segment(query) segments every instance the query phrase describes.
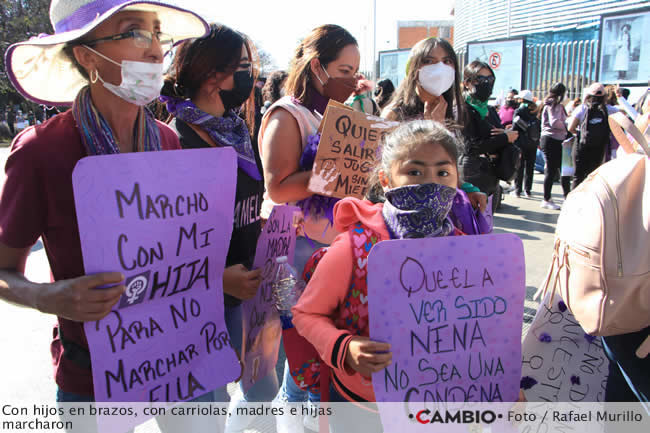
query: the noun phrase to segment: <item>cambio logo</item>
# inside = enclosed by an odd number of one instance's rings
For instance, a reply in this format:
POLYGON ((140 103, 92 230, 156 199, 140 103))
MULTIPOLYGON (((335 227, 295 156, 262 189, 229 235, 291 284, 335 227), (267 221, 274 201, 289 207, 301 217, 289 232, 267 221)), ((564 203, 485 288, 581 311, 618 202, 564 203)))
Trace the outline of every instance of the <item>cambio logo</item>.
POLYGON ((438 411, 432 412, 429 408, 418 412, 414 415, 409 413, 409 419, 414 419, 421 424, 433 424, 437 423, 444 424, 452 423, 463 424, 472 424, 477 423, 490 424, 496 421, 497 418, 503 418, 501 414, 497 415, 492 411, 476 411, 466 410, 453 412, 445 411, 444 412, 438 411))

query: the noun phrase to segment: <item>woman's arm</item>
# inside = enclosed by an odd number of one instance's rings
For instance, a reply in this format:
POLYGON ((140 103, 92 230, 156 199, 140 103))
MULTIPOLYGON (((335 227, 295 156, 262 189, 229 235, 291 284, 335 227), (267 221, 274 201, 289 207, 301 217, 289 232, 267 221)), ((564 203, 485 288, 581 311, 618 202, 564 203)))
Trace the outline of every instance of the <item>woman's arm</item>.
POLYGON ((577 131, 577 127, 579 123, 579 121, 577 117, 576 116, 572 116, 568 121, 568 131, 572 133, 570 134, 576 135, 577 131))
POLYGON ((104 318, 120 298, 125 289, 122 284, 108 289, 96 290, 97 287, 117 284, 124 280, 124 276, 120 273, 100 273, 47 284, 37 284, 26 279, 22 273, 30 248, 12 248, 0 243, 0 299, 19 306, 30 308, 76 321, 92 321, 104 318))
POLYGON ((288 111, 278 108, 272 112, 266 124, 261 145, 261 158, 264 172, 265 186, 271 200, 277 203, 283 203, 301 200, 313 195, 307 188, 312 171, 301 171, 299 165, 302 152, 302 139, 297 121, 288 111))

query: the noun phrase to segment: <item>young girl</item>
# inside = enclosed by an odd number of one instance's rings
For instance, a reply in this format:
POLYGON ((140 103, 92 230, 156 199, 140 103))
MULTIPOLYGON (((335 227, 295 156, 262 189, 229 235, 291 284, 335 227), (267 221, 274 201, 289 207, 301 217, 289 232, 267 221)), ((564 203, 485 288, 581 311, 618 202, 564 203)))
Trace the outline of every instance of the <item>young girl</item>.
MULTIPOLYGON (((330 400, 334 402, 357 401, 375 402, 375 398, 370 375, 390 365, 392 358, 389 344, 370 341, 367 307, 361 310, 354 329, 342 321, 347 295, 353 280, 353 263, 354 257, 350 228, 359 225, 376 233, 379 241, 404 238, 450 236, 462 234, 452 223, 448 216, 457 190, 458 180, 457 162, 459 142, 442 124, 426 120, 415 120, 403 124, 386 137, 382 150, 382 158, 377 169, 377 177, 385 196, 385 202, 375 204, 367 200, 348 198, 341 200, 334 208, 335 228, 341 233, 334 241, 319 263, 298 303, 293 309, 293 322, 298 332, 314 346, 331 369, 330 400)), ((371 412, 362 411, 353 418, 362 423, 364 431, 381 431, 379 416, 371 412)), ((330 417, 333 431, 342 431, 337 425, 342 417, 330 417)))

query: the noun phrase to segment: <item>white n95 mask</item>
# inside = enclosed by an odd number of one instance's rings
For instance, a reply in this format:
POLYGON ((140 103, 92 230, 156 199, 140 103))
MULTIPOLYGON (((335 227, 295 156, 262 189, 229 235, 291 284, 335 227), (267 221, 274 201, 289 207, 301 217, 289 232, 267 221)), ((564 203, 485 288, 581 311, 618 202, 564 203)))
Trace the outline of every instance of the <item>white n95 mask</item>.
POLYGON ((424 66, 418 71, 418 81, 422 88, 429 93, 435 96, 440 96, 453 86, 455 79, 455 72, 454 68, 441 62, 424 66))

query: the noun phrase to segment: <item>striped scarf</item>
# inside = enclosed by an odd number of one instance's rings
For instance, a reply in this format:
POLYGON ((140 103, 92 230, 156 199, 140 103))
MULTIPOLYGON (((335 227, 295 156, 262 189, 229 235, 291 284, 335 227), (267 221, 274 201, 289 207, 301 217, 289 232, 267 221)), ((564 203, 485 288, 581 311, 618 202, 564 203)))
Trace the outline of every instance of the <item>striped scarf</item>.
MULTIPOLYGON (((93 105, 90 95, 89 87, 87 86, 80 90, 73 104, 72 113, 80 133, 81 138, 88 155, 119 154, 120 150, 110 126, 104 117, 93 105)), ((153 116, 145 107, 140 107, 134 132, 134 152, 151 151, 161 150, 160 133, 153 116)))

